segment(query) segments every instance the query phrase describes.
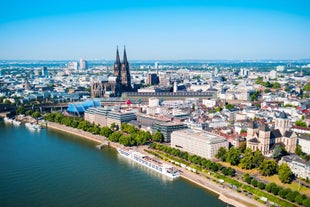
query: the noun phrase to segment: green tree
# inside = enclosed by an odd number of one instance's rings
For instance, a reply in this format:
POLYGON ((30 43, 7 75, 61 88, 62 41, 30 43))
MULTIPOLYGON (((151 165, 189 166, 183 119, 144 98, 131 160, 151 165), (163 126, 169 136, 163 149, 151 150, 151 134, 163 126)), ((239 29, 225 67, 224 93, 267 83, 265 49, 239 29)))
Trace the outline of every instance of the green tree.
POLYGON ((258 186, 257 184, 258 188, 260 188, 261 190, 265 189, 265 184, 262 182, 258 182, 258 186))
POLYGON ((41 118, 41 115, 39 111, 36 111, 32 113, 32 117, 36 119, 37 120, 40 116, 41 118))
POLYGON ((158 131, 154 133, 152 137, 152 141, 158 142, 162 142, 163 140, 163 134, 160 132, 158 131))
POLYGON ((33 112, 32 110, 27 110, 25 113, 26 116, 31 116, 33 112))
POLYGON ((274 83, 273 83, 272 87, 273 89, 277 89, 281 88, 281 87, 280 83, 276 82, 274 83))
POLYGON ((261 164, 259 168, 260 174, 262 174, 264 176, 269 176, 273 175, 277 173, 277 166, 278 168, 276 161, 274 160, 270 160, 264 159, 264 160, 261 164))
POLYGON ((282 163, 279 167, 278 172, 278 176, 281 182, 284 183, 291 183, 293 176, 293 174, 291 170, 287 164, 286 163, 282 163))
POLYGON ((104 136, 108 138, 113 132, 109 127, 105 126, 101 128, 100 133, 101 136, 104 136))
POLYGON ((226 107, 227 110, 234 109, 234 105, 230 104, 227 104, 226 107))
POLYGON ((114 132, 111 134, 110 135, 108 138, 110 141, 115 142, 119 142, 119 140, 122 135, 120 132, 114 132))
POLYGON ((222 108, 218 106, 219 107, 216 107, 215 111, 218 112, 222 111, 222 108))
POLYGON ((295 150, 295 154, 300 155, 298 156, 302 156, 303 155, 302 148, 300 145, 296 145, 295 150))
POLYGON ((268 93, 272 91, 271 90, 267 88, 267 89, 264 90, 264 93, 268 93))
POLYGON ((304 91, 310 91, 310 83, 307 83, 303 88, 304 91))
POLYGON ((283 156, 288 155, 288 153, 285 148, 285 147, 278 145, 276 145, 275 149, 274 147, 273 158, 274 158, 278 160, 283 156))
POLYGON ((24 114, 25 112, 25 108, 22 106, 18 106, 17 111, 16 109, 16 114, 24 114))
POLYGON ((296 126, 307 127, 306 121, 305 123, 303 120, 299 120, 295 122, 295 124, 296 126))
POLYGON ((310 207, 310 198, 305 199, 303 201, 303 205, 306 207, 310 207))
POLYGON ((295 202, 300 205, 302 205, 303 201, 304 200, 302 195, 297 195, 295 198, 295 202))
POLYGON ((222 160, 220 161, 225 161, 226 160, 227 152, 227 148, 223 147, 220 147, 217 152, 215 156, 216 158, 222 160))
POLYGON ((241 154, 239 150, 235 147, 231 147, 233 148, 230 148, 228 152, 226 157, 226 161, 230 163, 232 165, 238 165, 240 161, 240 158, 241 154))

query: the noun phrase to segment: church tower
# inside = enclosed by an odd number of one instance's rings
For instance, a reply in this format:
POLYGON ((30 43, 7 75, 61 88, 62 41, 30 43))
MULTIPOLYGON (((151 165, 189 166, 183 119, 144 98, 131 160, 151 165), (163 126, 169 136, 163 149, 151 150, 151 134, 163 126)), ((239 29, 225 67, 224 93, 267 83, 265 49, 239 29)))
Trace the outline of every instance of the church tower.
POLYGON ((121 77, 122 91, 126 92, 131 91, 131 79, 129 65, 127 58, 126 49, 124 46, 124 50, 123 63, 121 65, 121 77))
POLYGON ((267 124, 263 123, 262 123, 259 129, 259 136, 258 138, 261 145, 260 147, 259 145, 260 151, 261 151, 263 155, 267 155, 269 153, 270 149, 270 130, 267 124))
POLYGON ((121 63, 119 54, 118 47, 117 48, 116 54, 116 58, 113 68, 113 72, 114 76, 116 76, 119 80, 121 77, 121 63))
POLYGON ((284 136, 285 132, 289 130, 290 121, 287 117, 286 113, 282 111, 282 113, 281 111, 279 115, 275 120, 275 129, 279 129, 281 133, 282 136, 284 136))

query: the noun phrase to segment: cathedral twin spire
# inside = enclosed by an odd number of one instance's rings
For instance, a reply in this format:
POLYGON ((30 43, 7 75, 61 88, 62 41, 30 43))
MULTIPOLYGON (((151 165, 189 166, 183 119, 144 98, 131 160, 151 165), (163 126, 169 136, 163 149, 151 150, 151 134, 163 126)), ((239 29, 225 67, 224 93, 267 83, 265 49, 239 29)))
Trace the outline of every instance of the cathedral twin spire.
POLYGON ((121 64, 119 53, 118 47, 117 46, 116 55, 116 59, 114 65, 113 72, 114 74, 120 82, 121 84, 122 91, 130 91, 131 89, 131 79, 130 75, 129 64, 127 58, 126 49, 124 46, 124 50, 123 61, 121 64))

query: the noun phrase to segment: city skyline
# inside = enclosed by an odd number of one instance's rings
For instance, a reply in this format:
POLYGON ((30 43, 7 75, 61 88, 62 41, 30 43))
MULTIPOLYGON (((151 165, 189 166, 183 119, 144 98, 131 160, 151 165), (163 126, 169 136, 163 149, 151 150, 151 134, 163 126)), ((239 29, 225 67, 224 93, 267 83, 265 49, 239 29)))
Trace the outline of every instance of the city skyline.
POLYGON ((308 12, 310 5, 307 1, 299 1, 299 5, 290 1, 231 1, 225 0, 215 1, 137 1, 133 2, 121 1, 116 2, 110 1, 102 2, 91 0, 86 3, 81 1, 69 1, 63 2, 57 1, 48 1, 42 6, 39 1, 29 1, 25 2, 13 1, 4 3, 0 11, 0 42, 1 48, 0 59, 25 60, 23 59, 61 60, 68 59, 113 60, 116 46, 123 47, 124 44, 130 50, 128 59, 137 60, 188 60, 192 59, 207 60, 244 60, 267 59, 310 59, 310 16, 308 12))

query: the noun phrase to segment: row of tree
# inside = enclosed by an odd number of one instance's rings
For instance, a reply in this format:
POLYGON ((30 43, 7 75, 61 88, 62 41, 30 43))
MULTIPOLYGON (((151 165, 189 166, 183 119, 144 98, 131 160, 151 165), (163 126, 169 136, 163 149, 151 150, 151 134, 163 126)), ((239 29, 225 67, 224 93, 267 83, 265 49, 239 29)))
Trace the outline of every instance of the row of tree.
POLYGON ((280 186, 278 186, 274 183, 265 184, 264 182, 261 182, 252 177, 248 174, 244 174, 243 179, 245 182, 249 184, 262 190, 266 190, 268 192, 287 200, 291 202, 295 202, 299 205, 303 205, 309 207, 310 207, 310 198, 306 198, 308 197, 305 195, 300 194, 298 191, 293 191, 289 188, 283 188, 280 186))
POLYGON ((232 167, 227 167, 227 168, 216 162, 211 161, 201 157, 197 155, 189 155, 187 152, 181 151, 178 149, 157 143, 151 143, 149 146, 150 148, 162 151, 170 155, 172 155, 180 158, 191 163, 193 163, 205 169, 215 172, 221 171, 224 175, 235 176, 235 171, 232 167))
POLYGON ((62 114, 57 112, 47 113, 45 116, 45 120, 57 123, 89 132, 93 134, 99 134, 102 136, 104 136, 113 142, 118 142, 123 145, 126 146, 143 145, 151 141, 155 141, 160 142, 164 139, 160 132, 157 132, 152 135, 148 131, 144 131, 126 123, 122 123, 119 131, 117 126, 113 123, 110 127, 108 126, 104 126, 102 127, 93 123, 87 121, 82 118, 76 117, 66 116, 62 114))
MULTIPOLYGON (((220 164, 216 162, 211 161, 196 155, 190 155, 186 152, 164 145, 156 143, 151 143, 150 148, 162 151, 166 153, 180 158, 188 162, 193 163, 205 169, 210 170, 214 172, 220 172, 224 175, 235 176, 235 172, 236 172, 233 168, 229 167, 225 167, 220 164)), ((243 179, 247 183, 262 190, 264 190, 277 196, 278 194, 282 198, 292 202, 295 202, 300 205, 302 204, 307 207, 310 207, 310 198, 288 188, 284 190, 282 187, 278 186, 274 183, 265 184, 265 183, 257 180, 252 177, 248 174, 245 174, 243 179)), ((252 159, 252 163, 258 162, 263 164, 267 174, 271 173, 270 171, 277 167, 277 163, 273 160, 261 159, 265 158, 256 151, 251 154, 259 157, 252 159), (269 168, 270 164, 275 166, 269 168)), ((279 171, 286 173, 291 170, 284 167, 282 170, 282 166, 289 166, 285 165, 280 165, 279 171)), ((232 149, 233 153, 229 156, 233 158, 236 152, 236 149, 232 149)), ((250 150, 244 149, 244 153, 250 154, 250 150)))
MULTIPOLYGON (((228 151, 225 147, 220 147, 215 157, 222 161, 227 162, 234 166, 239 166, 243 169, 248 169, 246 170, 254 169, 258 169, 261 175, 266 176, 270 176, 276 174, 278 174, 279 179, 284 183, 290 183, 293 178, 293 174, 287 164, 282 163, 279 167, 275 159, 267 159, 263 156, 261 152, 257 150, 253 152, 250 148, 244 148, 245 146, 239 148, 231 147, 228 151)), ((279 157, 283 151, 279 151, 280 155, 274 155, 279 157)))

